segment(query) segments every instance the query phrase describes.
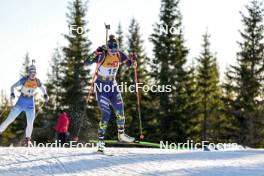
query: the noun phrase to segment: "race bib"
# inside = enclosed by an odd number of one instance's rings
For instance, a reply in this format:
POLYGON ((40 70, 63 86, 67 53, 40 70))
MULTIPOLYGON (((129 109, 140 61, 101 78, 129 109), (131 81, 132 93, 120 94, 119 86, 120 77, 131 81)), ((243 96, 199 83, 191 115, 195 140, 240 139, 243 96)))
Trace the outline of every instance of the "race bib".
POLYGON ((37 80, 36 79, 34 80, 27 80, 24 84, 21 89, 21 93, 22 93, 28 96, 34 96, 36 90, 38 86, 37 80))
POLYGON ((99 75, 105 77, 115 77, 117 73, 119 66, 119 57, 116 55, 113 56, 107 55, 102 65, 99 67, 98 72, 99 75))

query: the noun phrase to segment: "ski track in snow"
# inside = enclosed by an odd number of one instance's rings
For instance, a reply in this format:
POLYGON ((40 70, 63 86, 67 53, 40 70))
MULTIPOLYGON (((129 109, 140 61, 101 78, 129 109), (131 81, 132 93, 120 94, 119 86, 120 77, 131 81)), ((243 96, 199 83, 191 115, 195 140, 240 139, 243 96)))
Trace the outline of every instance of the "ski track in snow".
POLYGON ((161 175, 178 176, 194 176, 198 175, 205 176, 264 176, 264 149, 253 149, 226 151, 203 151, 152 149, 128 148, 106 148, 115 156, 108 156, 95 153, 95 149, 89 148, 36 148, 14 147, 0 147, 0 176, 44 176, 48 175, 61 176, 84 176, 88 175, 103 176, 110 175, 119 176, 141 176, 146 175, 157 176, 161 175))

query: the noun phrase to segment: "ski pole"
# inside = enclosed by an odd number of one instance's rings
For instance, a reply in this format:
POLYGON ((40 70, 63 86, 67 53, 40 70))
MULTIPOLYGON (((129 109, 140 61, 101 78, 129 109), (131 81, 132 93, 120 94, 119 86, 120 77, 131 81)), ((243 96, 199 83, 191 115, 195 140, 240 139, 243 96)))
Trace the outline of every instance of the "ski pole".
POLYGON ((110 30, 110 25, 107 25, 105 22, 104 25, 105 23, 106 35, 106 48, 107 46, 108 34, 108 30, 110 30))
MULTIPOLYGON (((134 77, 136 88, 137 105, 138 113, 139 122, 140 138, 141 140, 145 138, 144 137, 142 130, 142 121, 141 116, 140 101, 140 97, 137 84, 138 83, 137 70, 137 66, 135 66, 134 69, 134 77)), ((136 55, 133 53, 133 57, 134 56, 136 55)), ((134 57, 134 61, 135 59, 135 57, 134 57)))
POLYGON ((98 58, 98 62, 97 62, 95 71, 92 78, 92 82, 89 89, 88 95, 86 99, 87 104, 89 102, 91 93, 93 89, 93 84, 94 86, 95 79, 99 66, 101 65, 100 58, 98 58))
MULTIPOLYGON (((100 65, 101 65, 104 60, 103 58, 101 62, 100 63, 101 58, 98 58, 98 62, 97 62, 95 71, 92 78, 92 82, 89 89, 88 95, 86 99, 87 104, 88 103, 90 99, 91 92, 92 92, 95 79, 96 75, 100 65)), ((108 49, 107 45, 108 33, 109 28, 110 30, 110 25, 107 25, 105 22, 104 25, 105 23, 106 35, 106 46, 108 49)))
POLYGON ((45 102, 43 102, 38 109, 37 113, 36 113, 35 117, 37 117, 40 112, 42 111, 42 107, 47 103, 45 102))

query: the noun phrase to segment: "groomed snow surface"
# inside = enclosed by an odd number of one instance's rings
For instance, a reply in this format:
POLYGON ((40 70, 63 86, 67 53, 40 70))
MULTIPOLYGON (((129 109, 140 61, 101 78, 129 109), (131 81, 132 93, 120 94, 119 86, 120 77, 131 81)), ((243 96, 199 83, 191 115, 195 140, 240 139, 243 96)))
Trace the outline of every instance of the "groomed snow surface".
POLYGON ((95 153, 95 148, 36 148, 14 147, 0 147, 0 176, 45 176, 49 175, 86 176, 112 176, 133 176, 142 175, 162 176, 166 175, 173 176, 239 176, 264 176, 264 150, 250 149, 245 149, 222 151, 177 150, 161 149, 123 148, 107 148, 108 151, 114 154, 114 156, 108 156, 95 153))

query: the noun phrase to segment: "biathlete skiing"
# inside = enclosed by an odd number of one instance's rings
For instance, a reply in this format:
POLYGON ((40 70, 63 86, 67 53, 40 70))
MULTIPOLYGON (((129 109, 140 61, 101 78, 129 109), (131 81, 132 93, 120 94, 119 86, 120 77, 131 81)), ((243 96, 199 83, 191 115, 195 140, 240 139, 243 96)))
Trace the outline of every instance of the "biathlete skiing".
POLYGON ((31 141, 31 136, 33 129, 33 125, 35 117, 35 107, 34 96, 36 93, 36 89, 39 87, 43 95, 44 101, 47 102, 48 100, 48 96, 46 92, 45 88, 42 83, 37 77, 36 79, 36 68, 33 61, 32 60, 32 65, 29 66, 28 71, 28 76, 24 77, 23 77, 17 82, 13 85, 11 87, 11 100, 12 102, 15 98, 15 94, 14 92, 15 88, 22 86, 20 90, 21 94, 18 99, 17 103, 15 105, 11 110, 8 116, 5 120, 0 126, 0 133, 3 133, 8 126, 15 120, 20 113, 24 111, 26 115, 27 122, 27 126, 25 132, 25 137, 24 146, 29 146, 32 144, 31 141))
MULTIPOLYGON (((124 128, 125 123, 124 106, 121 94, 117 86, 116 75, 118 71, 119 65, 123 63, 127 65, 127 66, 131 66, 136 67, 137 63, 135 58, 130 58, 121 51, 119 51, 118 43, 114 35, 110 35, 106 46, 104 45, 96 50, 95 54, 88 58, 85 62, 87 64, 97 63, 96 72, 95 70, 96 77, 95 84, 96 98, 101 111, 101 121, 99 122, 98 137, 98 152, 104 152, 105 147, 104 138, 108 122, 110 118, 111 113, 109 105, 112 105, 114 111, 117 118, 116 121, 118 129, 118 140, 122 142, 126 142, 130 143, 135 141, 135 138, 128 136, 125 132, 125 126, 124 128), (106 86, 112 88, 107 90, 103 88, 106 86)), ((90 93, 88 96, 88 100, 89 102, 90 93)))

